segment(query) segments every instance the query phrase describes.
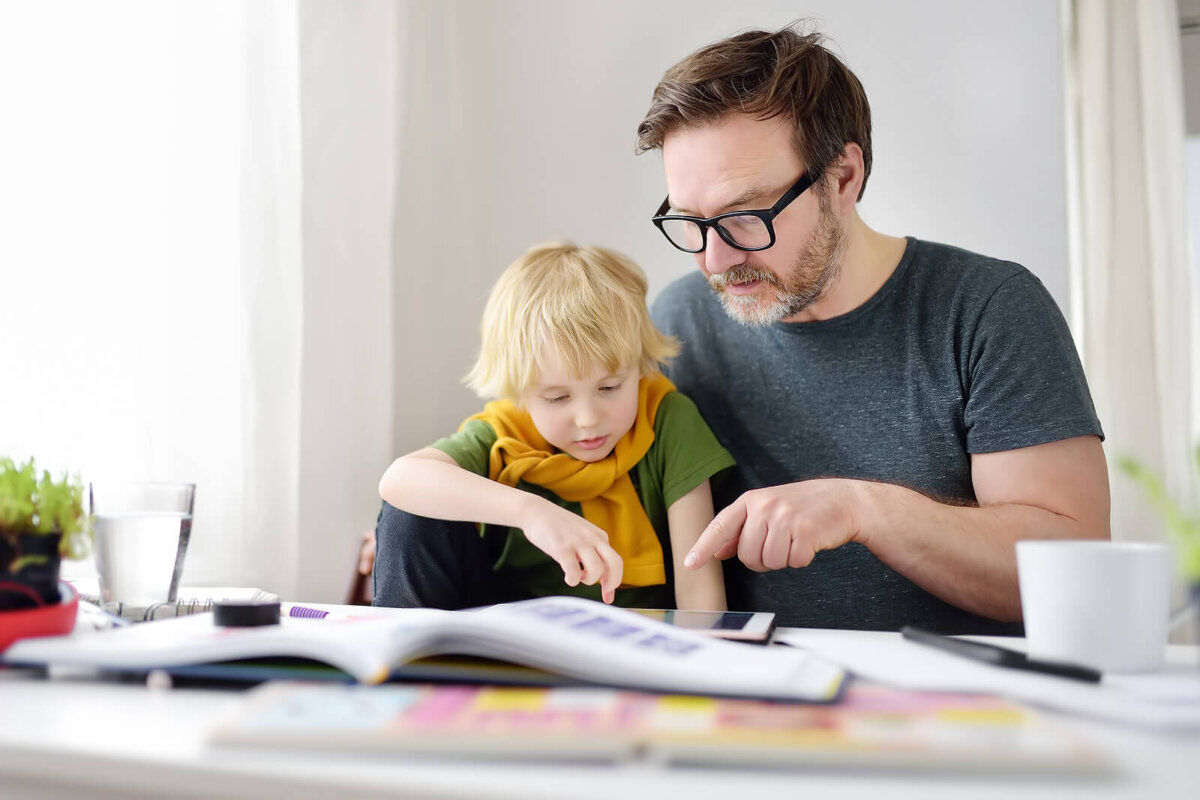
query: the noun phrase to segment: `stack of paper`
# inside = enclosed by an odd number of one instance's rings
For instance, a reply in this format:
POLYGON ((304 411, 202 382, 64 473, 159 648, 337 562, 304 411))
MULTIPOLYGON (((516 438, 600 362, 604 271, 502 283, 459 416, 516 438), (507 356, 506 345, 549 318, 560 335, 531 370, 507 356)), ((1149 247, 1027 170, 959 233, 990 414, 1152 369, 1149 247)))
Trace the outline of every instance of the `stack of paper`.
MULTIPOLYGON (((1166 669, 1159 672, 1135 675, 1105 675, 1099 685, 990 665, 904 640, 898 633, 828 630, 791 629, 776 634, 776 640, 818 654, 860 676, 885 685, 910 690, 994 693, 1041 707, 1065 711, 1084 716, 1159 729, 1200 731, 1200 666, 1187 658, 1194 655, 1194 648, 1174 647, 1166 669)), ((1021 640, 990 639, 1007 647, 1019 647, 1021 640)))

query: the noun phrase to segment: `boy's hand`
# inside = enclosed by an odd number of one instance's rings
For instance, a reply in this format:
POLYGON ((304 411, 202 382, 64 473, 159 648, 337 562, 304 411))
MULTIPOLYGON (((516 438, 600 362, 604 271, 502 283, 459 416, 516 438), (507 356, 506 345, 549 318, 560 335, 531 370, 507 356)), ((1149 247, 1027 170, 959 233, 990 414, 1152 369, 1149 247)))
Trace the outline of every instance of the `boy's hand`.
POLYGON ((600 584, 602 597, 605 603, 612 603, 623 575, 623 563, 621 557, 609 544, 606 532, 585 519, 542 498, 531 495, 531 502, 519 525, 528 541, 558 562, 563 569, 565 582, 568 586, 600 584))
POLYGON ((361 539, 359 557, 358 570, 361 575, 371 575, 373 571, 373 566, 376 553, 376 538, 374 526, 364 531, 361 539))

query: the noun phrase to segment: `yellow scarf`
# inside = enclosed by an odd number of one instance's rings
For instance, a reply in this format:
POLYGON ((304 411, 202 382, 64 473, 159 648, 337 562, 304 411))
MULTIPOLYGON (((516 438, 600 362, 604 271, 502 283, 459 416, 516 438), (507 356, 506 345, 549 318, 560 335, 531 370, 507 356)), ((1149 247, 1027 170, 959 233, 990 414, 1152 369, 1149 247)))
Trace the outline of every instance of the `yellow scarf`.
POLYGON ((666 377, 640 379, 638 390, 638 413, 633 426, 617 443, 609 455, 597 462, 583 462, 554 449, 538 432, 527 412, 509 401, 490 401, 483 411, 467 420, 481 420, 490 425, 498 437, 491 449, 489 459, 489 479, 515 487, 520 480, 544 487, 565 500, 579 502, 585 519, 607 532, 610 544, 624 559, 623 586, 645 586, 665 583, 664 555, 657 536, 628 473, 646 454, 654 439, 654 419, 660 400, 676 388, 666 377))

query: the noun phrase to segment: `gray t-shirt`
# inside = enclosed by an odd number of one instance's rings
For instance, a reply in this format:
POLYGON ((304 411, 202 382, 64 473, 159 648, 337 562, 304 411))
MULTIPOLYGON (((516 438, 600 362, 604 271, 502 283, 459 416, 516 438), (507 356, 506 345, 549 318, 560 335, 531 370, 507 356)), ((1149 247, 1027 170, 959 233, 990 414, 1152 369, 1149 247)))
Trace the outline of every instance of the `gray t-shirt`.
MULTIPOLYGON (((653 316, 660 329, 681 339, 684 348, 668 369, 669 377, 691 398, 738 465, 713 498, 720 509, 748 489, 820 477, 861 478, 901 485, 948 503, 975 503, 969 455, 1020 448, 1081 435, 1103 435, 1070 333, 1059 309, 1040 281, 1020 265, 910 238, 900 264, 879 291, 857 309, 830 320, 749 327, 730 319, 698 271, 674 282, 654 301, 653 316)), ((858 543, 820 553, 809 567, 755 574, 733 558, 725 563, 730 609, 774 611, 781 625, 894 630, 908 623, 947 633, 1021 634, 1020 623, 999 623, 946 604, 889 568, 858 543)))

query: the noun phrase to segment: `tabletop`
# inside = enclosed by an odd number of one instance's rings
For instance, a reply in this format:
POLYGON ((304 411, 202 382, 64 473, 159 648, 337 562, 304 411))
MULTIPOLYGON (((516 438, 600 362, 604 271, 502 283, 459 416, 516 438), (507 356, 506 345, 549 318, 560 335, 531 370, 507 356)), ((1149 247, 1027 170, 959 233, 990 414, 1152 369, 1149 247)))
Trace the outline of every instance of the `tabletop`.
MULTIPOLYGON (((1062 729, 1089 741, 1111 762, 1112 770, 1103 775, 1041 777, 812 766, 772 770, 678 767, 638 761, 615 764, 517 762, 379 753, 350 753, 214 746, 208 739, 210 731, 245 703, 243 690, 157 687, 143 681, 123 682, 57 674, 51 680, 35 670, 0 670, 0 784, 4 798, 108 798, 166 797, 441 798, 601 798, 655 796, 728 800, 732 797, 796 797, 800 791, 851 799, 1005 798, 1019 792, 1024 798, 1195 798, 1199 784, 1200 735, 1115 724, 1044 709, 1062 729)), ((1200 648, 1172 647, 1172 660, 1193 666, 1200 662, 1200 648)), ((860 634, 867 639, 895 634, 860 634)))

